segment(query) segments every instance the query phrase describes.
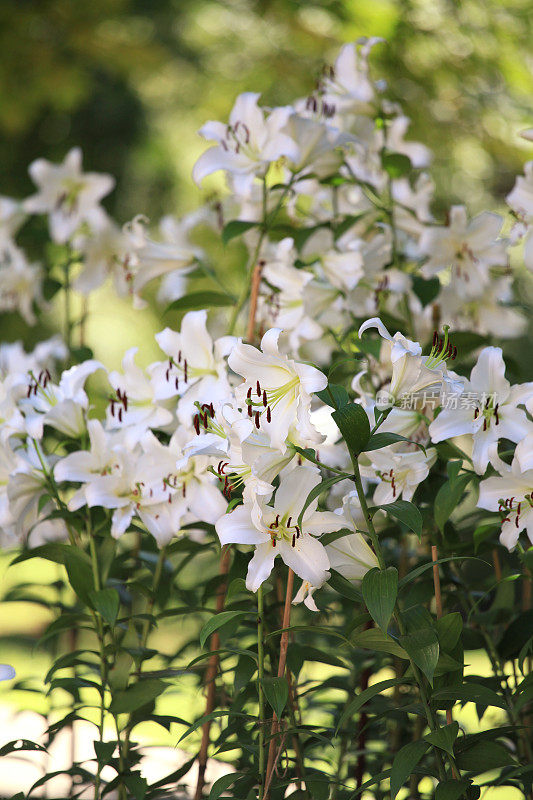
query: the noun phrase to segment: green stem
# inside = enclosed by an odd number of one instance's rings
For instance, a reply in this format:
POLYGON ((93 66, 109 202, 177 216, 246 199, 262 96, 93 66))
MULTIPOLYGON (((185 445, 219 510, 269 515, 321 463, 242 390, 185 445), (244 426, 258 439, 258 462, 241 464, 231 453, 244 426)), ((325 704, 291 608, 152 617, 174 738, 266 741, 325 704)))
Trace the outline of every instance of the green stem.
POLYGON ((65 319, 64 323, 65 337, 65 343, 70 354, 72 342, 72 329, 71 306, 71 293, 70 272, 71 260, 70 256, 64 266, 64 282, 63 286, 64 292, 64 305, 65 319))
POLYGON ((264 604, 263 587, 261 584, 257 592, 258 620, 257 619, 258 628, 258 639, 257 643, 258 651, 258 695, 259 717, 259 787, 258 800, 263 800, 265 780, 265 709, 263 683, 264 677, 264 604))

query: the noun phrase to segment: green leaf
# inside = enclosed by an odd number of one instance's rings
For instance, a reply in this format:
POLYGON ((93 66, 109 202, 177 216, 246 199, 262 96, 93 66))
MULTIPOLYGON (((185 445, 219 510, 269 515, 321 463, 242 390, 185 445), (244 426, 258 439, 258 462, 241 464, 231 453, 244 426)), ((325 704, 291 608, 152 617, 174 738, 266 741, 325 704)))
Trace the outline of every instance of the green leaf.
POLYGON ((464 702, 472 702, 482 706, 490 706, 507 709, 506 701, 493 690, 481 684, 467 682, 462 685, 451 687, 447 687, 434 693, 431 699, 432 705, 436 708, 449 708, 450 701, 456 700, 464 702))
POLYGON ((352 635, 351 640, 355 645, 379 652, 386 652, 394 656, 408 660, 409 658, 408 654, 404 648, 397 641, 386 635, 380 629, 371 628, 352 635))
POLYGON ((219 778, 212 784, 208 800, 217 800, 238 778, 245 773, 240 772, 235 772, 224 775, 219 778))
POLYGON ((344 723, 360 710, 363 705, 375 696, 379 694, 387 689, 406 681, 399 678, 392 678, 374 684, 361 692, 344 710, 339 720, 336 730, 336 734, 344 723))
POLYGON ((370 425, 367 414, 361 405, 354 403, 348 403, 332 413, 332 417, 339 429, 350 451, 351 456, 355 458, 365 449, 370 437, 370 425))
POLYGON ((349 404, 350 400, 348 393, 345 388, 339 385, 329 383, 325 389, 315 393, 323 402, 334 409, 338 409, 349 404))
POLYGON ((422 532, 422 517, 417 507, 411 502, 403 500, 396 500, 394 502, 377 507, 373 507, 369 509, 371 513, 381 510, 385 511, 389 515, 397 519, 405 525, 416 534, 420 540, 422 532))
POLYGON ((202 726, 205 722, 213 720, 223 716, 244 718, 256 722, 256 717, 251 717, 245 713, 233 711, 229 709, 218 709, 218 710, 202 716, 189 726, 179 739, 178 743, 202 726))
POLYGON ((13 752, 22 751, 38 751, 47 752, 45 747, 35 742, 24 739, 18 739, 7 743, 0 748, 0 758, 13 752))
POLYGON ((462 770, 477 775, 487 771, 514 764, 515 763, 507 749, 497 742, 490 741, 476 742, 472 747, 457 753, 456 758, 457 766, 462 770))
POLYGON ((135 799, 136 800, 144 800, 148 786, 146 779, 137 772, 131 772, 131 773, 123 777, 124 783, 135 799))
MULTIPOLYGON (((341 481, 346 479, 346 477, 343 473, 342 475, 336 475, 331 478, 321 482, 321 483, 314 487, 308 495, 300 513, 298 519, 298 526, 302 529, 302 522, 305 512, 312 502, 324 492, 328 491, 332 486, 341 481)), ((339 529, 343 527, 342 520, 339 519, 339 529)))
POLYGON ((435 498, 434 514, 436 523, 440 531, 444 532, 444 526, 459 503, 464 492, 473 476, 470 474, 462 474, 452 478, 440 487, 435 498))
POLYGON ((470 780, 464 779, 458 780, 454 779, 450 779, 443 782, 440 782, 436 789, 435 800, 457 800, 460 798, 464 797, 465 792, 471 784, 470 780))
POLYGON ((120 604, 120 598, 117 590, 112 588, 107 588, 99 591, 90 593, 90 599, 94 608, 110 626, 114 625, 118 615, 120 604))
POLYGON ((409 633, 399 637, 400 643, 412 660, 421 670, 431 685, 433 682, 433 677, 439 658, 439 644, 436 632, 433 628, 421 628, 420 630, 409 633))
POLYGON ((418 740, 418 741, 411 742, 401 748, 396 755, 392 764, 390 784, 391 800, 394 800, 400 789, 412 773, 413 769, 419 762, 429 747, 425 741, 418 740))
POLYGON ((364 450, 366 452, 377 450, 398 442, 408 442, 417 446, 425 452, 424 446, 419 443, 413 441, 406 437, 396 433, 388 432, 378 432, 371 436, 364 450))
POLYGON ((222 234, 222 243, 225 245, 234 238, 241 235, 252 228, 257 227, 259 223, 254 221, 232 220, 225 225, 222 234))
POLYGON ((343 576, 339 573, 332 569, 331 571, 331 575, 327 582, 330 587, 332 588, 342 596, 358 603, 362 602, 362 592, 343 576))
POLYGON ((461 635, 463 627, 463 622, 461 616, 457 611, 446 615, 437 620, 435 625, 440 646, 441 651, 449 653, 454 649, 461 635))
POLYGON ((161 694, 167 688, 167 684, 161 680, 153 678, 147 678, 139 681, 124 690, 116 692, 109 707, 110 714, 130 713, 151 702, 161 694))
POLYGON ((425 741, 443 750, 452 756, 453 756, 453 747, 459 731, 459 723, 455 721, 450 724, 440 728, 436 731, 432 731, 424 736, 425 741))
POLYGON ((428 279, 424 279, 419 276, 413 276, 412 281, 413 290, 422 303, 424 307, 428 305, 436 298, 439 293, 441 286, 440 280, 436 277, 428 279))
POLYGON ((364 601, 370 614, 376 623, 386 635, 389 622, 395 606, 398 588, 398 570, 394 567, 390 567, 384 570, 375 567, 365 574, 361 585, 364 601))
POLYGON ((11 565, 17 564, 33 558, 42 558, 51 561, 55 563, 64 564, 66 554, 73 550, 72 545, 58 542, 49 542, 49 543, 24 551, 11 561, 11 565))
POLYGON ((272 678, 265 678, 262 682, 263 689, 268 702, 273 709, 278 719, 280 719, 288 699, 288 685, 285 677, 274 677, 272 678))
POLYGON ((43 298, 48 302, 53 298, 58 291, 62 289, 62 284, 58 281, 49 277, 46 277, 43 282, 42 288, 43 298))
POLYGON ((391 178, 396 179, 403 177, 411 172, 412 167, 410 159, 404 154, 393 152, 384 152, 381 159, 383 168, 391 178))
POLYGON ((95 740, 93 744, 98 764, 100 768, 109 763, 113 756, 116 746, 116 742, 103 742, 95 740))
POLYGON ((94 587, 92 571, 90 562, 85 553, 76 548, 71 546, 70 550, 65 555, 65 566, 71 587, 79 598, 87 605, 91 605, 90 595, 94 587))
POLYGON ((188 294, 174 301, 165 308, 165 313, 172 311, 186 311, 196 309, 208 309, 214 307, 221 307, 234 305, 236 299, 220 292, 210 291, 201 291, 188 294))
POLYGON ((224 611, 226 612, 221 612, 210 618, 203 626, 200 633, 200 644, 203 649, 207 640, 213 633, 221 628, 225 625, 236 620, 250 615, 253 612, 243 611, 224 611))

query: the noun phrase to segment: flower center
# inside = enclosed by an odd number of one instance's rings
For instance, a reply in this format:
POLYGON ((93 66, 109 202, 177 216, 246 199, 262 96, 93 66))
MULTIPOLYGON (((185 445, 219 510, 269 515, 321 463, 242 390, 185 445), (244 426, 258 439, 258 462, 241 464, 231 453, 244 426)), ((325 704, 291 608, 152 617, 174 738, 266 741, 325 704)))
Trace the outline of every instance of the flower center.
POLYGON ((513 496, 509 498, 499 500, 499 511, 502 515, 502 524, 505 522, 510 522, 514 514, 515 527, 520 529, 520 517, 525 507, 533 508, 533 489, 529 494, 525 494, 523 498, 520 500, 513 496))
POLYGON ((259 428, 262 415, 266 413, 266 419, 269 424, 271 420, 272 409, 288 394, 294 391, 300 382, 299 377, 295 376, 281 386, 271 389, 266 389, 262 387, 259 380, 256 382, 255 393, 253 387, 249 387, 247 394, 246 402, 249 417, 254 417, 256 428, 259 428))
POLYGON ((457 347, 452 345, 449 339, 449 325, 443 326, 444 333, 444 337, 439 337, 438 331, 434 331, 431 351, 427 357, 424 365, 430 369, 435 369, 441 363, 445 362, 449 358, 455 360, 457 353, 457 347))
POLYGON ((273 547, 275 547, 277 541, 286 540, 284 541, 290 542, 293 549, 296 545, 296 542, 302 534, 301 530, 297 524, 292 524, 292 516, 285 515, 280 520, 280 515, 277 513, 275 521, 269 525, 269 531, 273 547))
POLYGON ((495 403, 495 395, 491 394, 481 406, 477 405, 474 410, 474 420, 478 419, 480 416, 483 417, 483 431, 485 431, 489 428, 493 418, 497 426, 500 421, 499 410, 499 403, 495 403))

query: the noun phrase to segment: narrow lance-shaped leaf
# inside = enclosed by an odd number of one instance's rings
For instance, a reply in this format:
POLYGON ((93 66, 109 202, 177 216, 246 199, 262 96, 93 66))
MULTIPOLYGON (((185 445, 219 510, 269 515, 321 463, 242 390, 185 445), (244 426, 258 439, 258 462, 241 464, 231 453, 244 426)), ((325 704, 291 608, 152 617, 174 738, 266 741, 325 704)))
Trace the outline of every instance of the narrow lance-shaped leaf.
POLYGON ((412 660, 420 669, 432 685, 433 677, 439 658, 439 644, 436 632, 433 628, 422 628, 399 637, 400 643, 412 660))
POLYGON ((238 619, 249 615, 252 612, 242 611, 224 611, 210 618, 203 626, 200 633, 200 644, 202 649, 210 635, 221 628, 225 625, 238 619))
POLYGON ((288 700, 288 685, 286 679, 282 677, 265 678, 262 682, 265 695, 269 703, 279 719, 281 716, 288 700))
POLYGON ((422 533, 422 517, 417 507, 411 502, 400 499, 388 504, 383 505, 378 507, 374 506, 369 509, 372 514, 381 509, 389 515, 397 519, 404 524, 420 538, 422 533))
POLYGON ((350 403, 339 408, 332 413, 332 417, 337 425, 350 452, 352 458, 356 458, 365 449, 370 437, 370 425, 367 414, 360 404, 350 403))
POLYGON ((366 573, 362 582, 362 592, 365 603, 370 614, 378 626, 386 633, 390 619, 393 613, 396 602, 398 587, 398 571, 394 566, 383 570, 375 568, 366 573))
POLYGON ((390 785, 391 800, 395 800, 397 794, 427 750, 429 746, 427 742, 418 740, 407 744, 399 750, 395 757, 392 765, 390 785))

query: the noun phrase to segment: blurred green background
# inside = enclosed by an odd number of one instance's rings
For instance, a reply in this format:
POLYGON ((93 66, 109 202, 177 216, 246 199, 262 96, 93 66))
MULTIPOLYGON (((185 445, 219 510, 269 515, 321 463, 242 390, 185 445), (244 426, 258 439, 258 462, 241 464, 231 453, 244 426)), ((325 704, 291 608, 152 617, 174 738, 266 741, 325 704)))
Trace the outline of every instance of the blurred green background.
POLYGON ((83 147, 86 168, 114 173, 119 183, 108 207, 121 222, 142 211, 155 220, 162 214, 196 207, 199 197, 190 177, 191 167, 204 146, 195 132, 206 119, 225 119, 236 95, 243 90, 262 91, 265 103, 283 104, 310 92, 324 62, 333 61, 340 45, 364 35, 383 36, 389 43, 376 48, 372 57, 375 75, 387 79, 392 97, 400 100, 412 122, 412 135, 435 150, 434 170, 440 203, 467 201, 475 210, 504 196, 532 148, 516 134, 532 124, 533 68, 533 19, 530 0, 237 0, 94 0, 90 4, 68 0, 4 0, 0 5, 0 132, 1 194, 23 195, 32 191, 25 167, 39 155, 58 161, 73 144, 83 147))

